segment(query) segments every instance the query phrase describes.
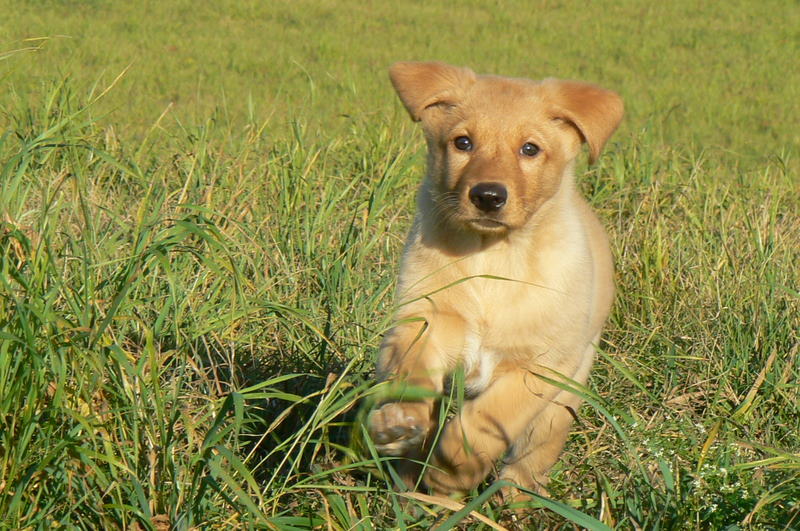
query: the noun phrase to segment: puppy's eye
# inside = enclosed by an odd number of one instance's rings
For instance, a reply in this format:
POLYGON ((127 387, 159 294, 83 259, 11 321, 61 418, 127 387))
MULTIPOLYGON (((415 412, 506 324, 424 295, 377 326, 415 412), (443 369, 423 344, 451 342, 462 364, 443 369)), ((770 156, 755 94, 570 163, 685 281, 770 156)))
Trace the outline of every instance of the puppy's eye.
POLYGON ((455 138, 453 142, 456 149, 463 151, 471 151, 473 148, 473 144, 470 138, 466 136, 460 136, 455 138))
POLYGON ((529 142, 524 144, 520 149, 520 154, 530 157, 534 157, 540 152, 540 148, 536 145, 529 142))

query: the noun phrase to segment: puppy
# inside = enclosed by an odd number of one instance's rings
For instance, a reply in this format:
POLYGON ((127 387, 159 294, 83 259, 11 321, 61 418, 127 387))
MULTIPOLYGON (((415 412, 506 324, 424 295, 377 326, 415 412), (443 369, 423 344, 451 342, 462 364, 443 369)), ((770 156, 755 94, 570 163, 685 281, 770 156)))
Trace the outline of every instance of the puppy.
MULTIPOLYGON (((430 397, 443 391, 447 378, 461 366, 469 398, 440 431, 435 399, 418 394, 386 403, 370 414, 369 431, 381 454, 429 461, 422 479, 433 492, 444 494, 467 491, 478 485, 503 457, 500 478, 543 493, 549 471, 562 450, 580 398, 546 381, 585 383, 594 359, 594 349, 611 307, 614 291, 612 258, 605 230, 577 189, 572 173, 583 143, 588 145, 590 163, 596 159, 623 116, 623 104, 617 94, 586 83, 548 79, 541 81, 478 75, 468 69, 437 63, 402 62, 390 67, 391 82, 413 120, 421 122, 428 148, 427 173, 419 191, 418 212, 403 255, 398 290, 397 325, 384 337, 378 361, 378 377, 408 389, 427 390, 430 397)), ((415 480, 408 468, 404 480, 415 480)))

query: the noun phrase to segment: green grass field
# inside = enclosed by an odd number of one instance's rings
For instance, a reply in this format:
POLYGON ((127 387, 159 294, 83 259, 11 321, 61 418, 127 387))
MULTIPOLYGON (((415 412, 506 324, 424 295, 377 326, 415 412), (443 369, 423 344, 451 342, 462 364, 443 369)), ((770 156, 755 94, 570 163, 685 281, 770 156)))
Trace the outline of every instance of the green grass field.
POLYGON ((510 529, 799 529, 800 525, 800 110, 800 4, 784 1, 678 2, 415 2, 296 1, 148 2, 0 0, 0 294, 0 529, 230 529, 490 529, 468 512, 473 510, 510 529), (489 481, 454 510, 393 491, 388 460, 377 456, 362 430, 363 409, 378 392, 372 379, 376 347, 390 322, 397 265, 424 162, 423 141, 392 92, 385 70, 395 60, 438 59, 492 73, 538 78, 551 76, 587 80, 618 91, 626 101, 627 118, 596 166, 579 168, 579 182, 609 230, 617 265, 618 296, 574 432, 553 475, 550 498, 536 498, 526 518, 513 517, 489 481))

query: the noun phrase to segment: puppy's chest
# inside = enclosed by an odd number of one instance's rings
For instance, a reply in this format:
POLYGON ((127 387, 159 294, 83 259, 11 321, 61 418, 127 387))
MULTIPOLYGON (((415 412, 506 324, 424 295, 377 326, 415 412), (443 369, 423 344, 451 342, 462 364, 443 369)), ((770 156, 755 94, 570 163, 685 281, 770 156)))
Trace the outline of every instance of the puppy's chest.
POLYGON ((466 386, 469 392, 476 394, 488 387, 499 365, 509 362, 516 364, 529 362, 539 354, 553 350, 560 343, 551 333, 560 328, 559 323, 571 321, 571 307, 565 300, 562 282, 558 275, 539 275, 530 263, 524 263, 512 255, 504 261, 496 260, 465 264, 464 277, 472 277, 461 284, 450 300, 453 313, 459 314, 467 326, 458 363, 463 366, 466 386))
POLYGON ((530 339, 532 321, 536 321, 535 290, 531 290, 530 273, 520 264, 515 263, 514 257, 503 256, 492 260, 475 260, 463 266, 463 278, 470 278, 460 285, 459 293, 453 300, 467 327, 459 360, 464 370, 466 390, 471 394, 478 394, 488 387, 499 364, 513 355, 520 342, 527 343, 530 339))
POLYGON ((461 282, 448 298, 448 305, 467 322, 472 330, 476 330, 483 338, 483 345, 487 342, 487 333, 497 339, 509 337, 508 333, 530 328, 530 323, 538 321, 560 292, 559 279, 543 275, 533 262, 511 252, 490 256, 477 258, 462 264, 456 276, 461 282))

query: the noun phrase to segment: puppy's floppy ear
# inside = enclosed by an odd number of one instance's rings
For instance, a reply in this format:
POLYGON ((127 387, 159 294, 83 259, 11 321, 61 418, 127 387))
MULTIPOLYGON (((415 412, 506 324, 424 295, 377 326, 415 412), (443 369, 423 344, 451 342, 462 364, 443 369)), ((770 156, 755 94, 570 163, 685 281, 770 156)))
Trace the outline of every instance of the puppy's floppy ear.
POLYGON ((542 85, 554 106, 554 118, 558 118, 572 124, 578 131, 589 147, 589 163, 595 162, 607 141, 619 125, 624 112, 624 107, 621 98, 614 92, 590 84, 572 81, 565 81, 553 79, 545 79, 542 85))
POLYGON ((392 65, 389 70, 389 75, 392 83, 402 102, 414 121, 421 121, 427 110, 440 106, 452 106, 457 104, 460 99, 464 89, 475 82, 476 76, 474 72, 466 68, 457 67, 438 62, 399 62, 392 65))

